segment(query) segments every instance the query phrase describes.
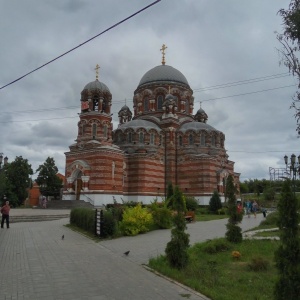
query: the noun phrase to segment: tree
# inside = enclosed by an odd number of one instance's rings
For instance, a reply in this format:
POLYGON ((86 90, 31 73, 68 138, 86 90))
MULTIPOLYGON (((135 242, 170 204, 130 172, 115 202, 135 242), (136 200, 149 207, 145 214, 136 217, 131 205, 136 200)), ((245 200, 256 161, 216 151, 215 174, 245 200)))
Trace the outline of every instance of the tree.
POLYGON ((22 156, 17 156, 15 160, 10 163, 8 163, 5 171, 6 181, 6 187, 7 197, 13 205, 21 205, 28 196, 28 189, 30 188, 31 180, 30 175, 32 175, 33 171, 30 164, 29 164, 27 159, 23 159, 22 156))
POLYGON ((62 180, 57 176, 58 170, 58 169, 55 164, 54 158, 52 158, 48 157, 44 163, 44 164, 40 165, 36 171, 37 172, 39 172, 38 176, 36 180, 36 181, 40 188, 41 193, 46 196, 54 196, 55 198, 59 196, 60 194, 60 190, 62 187, 62 180))
MULTIPOLYGON (((290 73, 297 78, 298 82, 298 88, 300 88, 300 65, 298 57, 299 57, 300 43, 300 0, 292 0, 289 5, 288 9, 280 9, 278 13, 283 18, 284 29, 283 34, 277 34, 277 40, 281 43, 282 49, 277 50, 281 55, 281 62, 288 68, 290 73)), ((297 91, 292 102, 291 107, 296 110, 295 117, 297 121, 297 130, 299 136, 300 134, 300 109, 298 103, 300 100, 300 92, 297 91)))
POLYGON ((234 181, 232 175, 229 175, 227 179, 226 185, 226 189, 228 197, 228 211, 229 217, 227 225, 226 237, 229 242, 237 243, 242 241, 242 236, 241 229, 237 224, 242 221, 243 215, 240 213, 238 213, 236 200, 235 191, 234 181))
POLYGON ((300 294, 300 245, 299 226, 300 218, 297 211, 299 207, 297 199, 291 188, 291 180, 286 180, 283 185, 283 187, 278 205, 278 210, 279 216, 278 221, 278 225, 280 232, 280 236, 281 244, 275 253, 276 266, 279 273, 279 278, 275 286, 274 293, 275 299, 279 300, 288 299, 298 299, 300 294))
POLYGON ((221 207, 222 209, 222 205, 220 197, 218 192, 216 191, 214 191, 213 195, 210 200, 209 205, 209 209, 210 211, 216 213, 221 207))
POLYGON ((169 182, 167 186, 167 193, 166 197, 167 207, 172 207, 173 203, 173 194, 174 196, 173 186, 171 182, 169 182))
POLYGON ((188 255, 187 250, 189 246, 189 234, 185 233, 186 227, 186 222, 184 216, 186 208, 183 196, 178 187, 176 186, 174 191, 173 200, 173 207, 176 211, 174 218, 174 227, 171 232, 171 241, 167 244, 165 252, 166 252, 166 257, 171 266, 180 269, 184 268, 188 262, 188 255))

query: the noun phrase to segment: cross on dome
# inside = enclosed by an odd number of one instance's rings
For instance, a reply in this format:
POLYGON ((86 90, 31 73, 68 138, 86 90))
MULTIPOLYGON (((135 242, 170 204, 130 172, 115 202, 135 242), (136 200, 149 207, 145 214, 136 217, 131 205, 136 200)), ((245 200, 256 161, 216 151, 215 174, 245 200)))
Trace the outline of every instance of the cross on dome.
POLYGON ((99 72, 100 66, 97 64, 95 69, 94 69, 96 72, 96 80, 98 80, 99 74, 99 72))
POLYGON ((161 49, 159 50, 162 51, 162 65, 165 65, 165 51, 167 48, 168 47, 164 44, 163 44, 161 49))

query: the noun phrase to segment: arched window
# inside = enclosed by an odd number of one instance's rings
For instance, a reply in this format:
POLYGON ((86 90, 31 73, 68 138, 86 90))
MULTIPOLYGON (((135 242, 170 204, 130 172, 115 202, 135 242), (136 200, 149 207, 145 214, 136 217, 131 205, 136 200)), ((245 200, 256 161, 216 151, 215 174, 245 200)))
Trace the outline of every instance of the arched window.
POLYGON ((150 136, 150 144, 153 145, 154 143, 154 133, 151 133, 150 136))
POLYGON ((128 135, 128 143, 132 143, 132 132, 129 132, 128 135))
POLYGON ((103 130, 103 134, 106 139, 107 137, 107 125, 104 125, 103 130))
POLYGON ((206 142, 205 134, 203 132, 201 135, 201 146, 205 146, 206 142))
POLYGON ((194 143, 194 138, 192 134, 190 134, 189 137, 189 145, 193 145, 194 143))
POLYGON ((189 112, 189 102, 190 101, 186 100, 185 105, 185 109, 188 114, 189 112))
POLYGON ((177 106, 178 106, 178 96, 174 95, 174 100, 177 106))
POLYGON ((144 143, 144 134, 145 133, 141 132, 139 134, 139 143, 144 143))
POLYGON ((162 110, 163 98, 162 94, 161 96, 160 94, 157 98, 157 110, 162 110))
POLYGON ((117 136, 117 142, 120 142, 118 143, 122 142, 122 134, 120 131, 117 136))
POLYGON ((98 111, 99 103, 99 101, 98 96, 94 96, 93 99, 93 109, 94 111, 98 111))
POLYGON ((149 101, 148 97, 145 97, 144 100, 144 110, 146 113, 149 109, 149 101))
POLYGON ((83 136, 85 132, 85 125, 86 124, 82 123, 81 128, 81 135, 83 136))
POLYGON ((92 135, 93 139, 95 139, 97 134, 97 124, 93 123, 95 124, 92 124, 92 135))
POLYGON ((179 146, 182 146, 183 142, 181 134, 179 137, 178 144, 179 142, 179 146))
POLYGON ((211 143, 213 147, 214 146, 216 145, 215 140, 215 136, 213 135, 211 139, 211 143))

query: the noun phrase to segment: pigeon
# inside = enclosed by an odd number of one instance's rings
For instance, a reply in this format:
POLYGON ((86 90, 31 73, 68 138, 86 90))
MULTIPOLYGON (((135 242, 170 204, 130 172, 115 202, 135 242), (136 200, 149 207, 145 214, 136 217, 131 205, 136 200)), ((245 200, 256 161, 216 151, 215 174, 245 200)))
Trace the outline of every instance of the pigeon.
POLYGON ((62 235, 62 240, 64 240, 64 235, 62 235))
POLYGON ((127 251, 123 254, 127 256, 128 256, 128 255, 130 251, 127 251))

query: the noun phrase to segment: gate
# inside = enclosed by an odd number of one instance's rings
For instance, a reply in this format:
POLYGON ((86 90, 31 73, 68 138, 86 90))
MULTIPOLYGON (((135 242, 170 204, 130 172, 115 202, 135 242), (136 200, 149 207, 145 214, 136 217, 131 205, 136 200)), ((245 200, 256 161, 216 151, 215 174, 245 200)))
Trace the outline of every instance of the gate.
POLYGON ((102 236, 103 238, 103 210, 100 210, 96 209, 95 212, 95 236, 97 236, 101 238, 102 236))

